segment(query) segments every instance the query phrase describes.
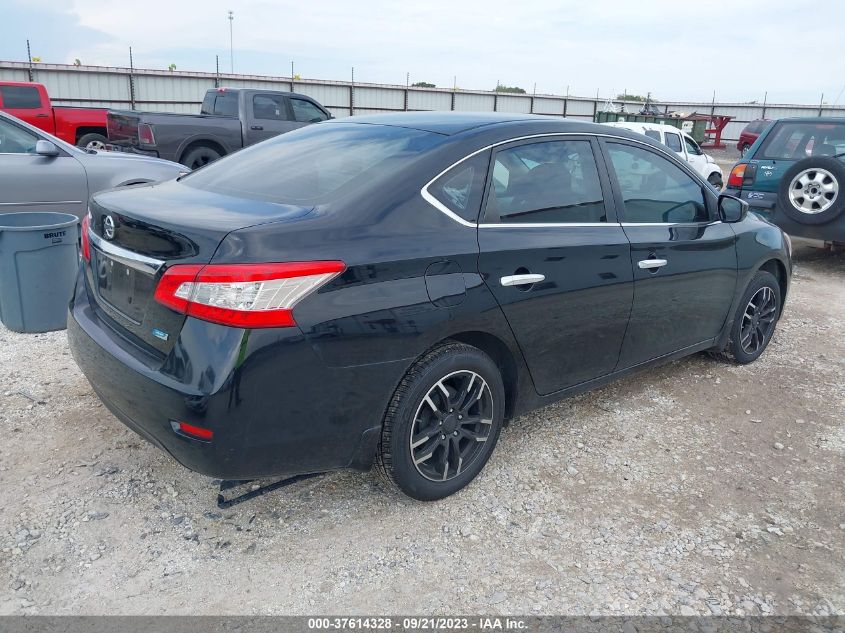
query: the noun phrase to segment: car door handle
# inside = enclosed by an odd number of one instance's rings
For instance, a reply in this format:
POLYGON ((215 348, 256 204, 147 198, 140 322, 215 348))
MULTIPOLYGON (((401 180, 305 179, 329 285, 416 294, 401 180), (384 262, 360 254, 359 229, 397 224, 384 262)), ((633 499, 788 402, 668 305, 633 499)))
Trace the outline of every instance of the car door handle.
POLYGON ((501 285, 507 287, 512 286, 529 285, 544 281, 545 276, 541 274, 521 274, 509 276, 501 277, 500 281, 501 285))
POLYGON ((638 263, 639 269, 647 269, 647 270, 660 268, 668 264, 668 261, 665 259, 659 259, 653 258, 651 259, 640 260, 638 263))
POLYGON ((264 129, 263 126, 257 125, 254 125, 250 126, 251 131, 252 130, 261 131, 264 129))

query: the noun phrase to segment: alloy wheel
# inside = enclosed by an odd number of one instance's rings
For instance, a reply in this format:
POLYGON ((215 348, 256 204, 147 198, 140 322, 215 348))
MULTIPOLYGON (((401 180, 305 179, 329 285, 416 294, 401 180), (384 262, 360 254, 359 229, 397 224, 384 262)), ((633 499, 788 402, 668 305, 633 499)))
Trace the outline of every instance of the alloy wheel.
POLYGON ((798 173, 791 182, 789 188, 789 198, 794 208, 803 213, 813 215, 820 213, 828 209, 834 202, 838 196, 839 190, 839 184, 835 176, 825 169, 811 168, 798 173))
POLYGON ((778 309, 776 296, 771 287, 764 286, 753 295, 744 312, 740 329, 740 344, 744 352, 751 355, 755 354, 765 346, 773 332, 778 309))
POLYGON ((409 447, 415 468, 424 477, 432 481, 447 481, 458 476, 478 458, 490 434, 494 417, 494 404, 490 387, 479 374, 468 370, 462 370, 449 374, 435 383, 426 394, 417 408, 411 428, 409 447))
POLYGON ((86 144, 85 149, 90 150, 106 150, 106 143, 98 140, 94 140, 86 144))

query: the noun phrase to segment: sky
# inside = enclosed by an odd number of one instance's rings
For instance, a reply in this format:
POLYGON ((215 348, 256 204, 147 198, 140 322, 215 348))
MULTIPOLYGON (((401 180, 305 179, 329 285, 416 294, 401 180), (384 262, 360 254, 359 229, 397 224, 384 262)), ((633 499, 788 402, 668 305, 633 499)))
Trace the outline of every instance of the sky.
POLYGON ((686 2, 682 0, 607 1, 603 0, 414 0, 297 0, 145 0, 141 3, 101 0, 0 0, 0 60, 26 61, 26 39, 31 40, 32 54, 47 63, 73 63, 74 58, 91 65, 128 66, 128 49, 131 44, 136 68, 167 68, 172 62, 179 70, 214 71, 216 54, 225 73, 230 66, 228 10, 233 10, 233 60, 236 73, 289 76, 291 65, 302 78, 348 80, 354 66, 356 81, 398 84, 423 80, 444 87, 491 90, 499 83, 539 93, 610 97, 624 91, 670 101, 711 101, 734 102, 803 103, 845 103, 845 69, 840 48, 845 1, 823 0, 809 14, 805 4, 791 0, 686 2))

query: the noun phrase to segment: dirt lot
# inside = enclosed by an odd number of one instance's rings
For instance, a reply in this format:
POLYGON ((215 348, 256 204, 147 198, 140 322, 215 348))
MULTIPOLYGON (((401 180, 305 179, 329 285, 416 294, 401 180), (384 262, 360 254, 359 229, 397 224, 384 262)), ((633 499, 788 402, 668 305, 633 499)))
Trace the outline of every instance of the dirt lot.
POLYGON ((505 430, 493 458, 477 481, 463 492, 439 503, 421 504, 402 497, 373 474, 335 473, 220 512, 211 480, 187 471, 127 430, 101 406, 67 352, 65 334, 19 335, 0 329, 0 614, 350 613, 781 614, 845 614, 845 256, 803 247, 797 251, 794 286, 773 344, 758 363, 742 368, 697 355, 522 417, 505 430))

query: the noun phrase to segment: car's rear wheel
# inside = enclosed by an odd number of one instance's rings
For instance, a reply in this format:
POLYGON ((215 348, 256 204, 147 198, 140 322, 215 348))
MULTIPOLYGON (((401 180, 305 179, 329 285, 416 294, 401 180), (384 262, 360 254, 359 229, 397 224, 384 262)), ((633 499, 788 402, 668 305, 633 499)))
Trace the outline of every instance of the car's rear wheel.
POLYGON ((779 283, 775 276, 765 271, 759 271, 754 277, 745 292, 741 300, 731 328, 729 341, 725 349, 714 353, 714 356, 744 364, 748 364, 759 358, 772 339, 781 311, 782 296, 779 283))
POLYGON ((221 154, 213 148, 206 146, 199 146, 192 149, 185 154, 181 163, 194 170, 204 166, 220 158, 221 154))
POLYGON ((745 144, 742 146, 741 153, 741 157, 745 158, 750 149, 751 145, 749 144, 745 144))
POLYGON ((108 139, 101 134, 95 133, 90 133, 81 136, 77 142, 77 146, 84 149, 97 150, 105 150, 108 139))
POLYGON ((461 343, 451 342, 436 347, 415 362, 402 380, 391 401, 384 420, 379 459, 384 474, 406 494, 418 500, 437 500, 452 494, 464 487, 478 475, 494 450, 502 426, 504 410, 504 387, 497 365, 481 350, 461 343))
POLYGON ((786 171, 781 179, 778 195, 778 207, 789 217, 800 224, 817 225, 829 222, 840 216, 845 210, 845 165, 837 158, 820 156, 807 158, 797 162, 786 171))

